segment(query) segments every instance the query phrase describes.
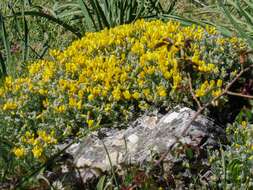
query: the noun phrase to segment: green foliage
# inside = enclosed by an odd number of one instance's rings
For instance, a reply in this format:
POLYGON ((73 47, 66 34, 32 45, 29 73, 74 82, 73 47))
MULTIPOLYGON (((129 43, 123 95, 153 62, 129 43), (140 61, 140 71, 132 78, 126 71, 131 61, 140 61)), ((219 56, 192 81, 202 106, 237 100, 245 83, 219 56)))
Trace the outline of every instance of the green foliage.
MULTIPOLYGON (((0 90, 0 122, 1 126, 0 133, 16 144, 12 149, 13 155, 26 162, 27 157, 33 159, 35 163, 41 162, 46 163, 55 152, 54 146, 59 142, 63 142, 71 138, 76 139, 90 131, 104 126, 117 127, 122 127, 142 113, 157 109, 166 109, 182 103, 187 106, 196 107, 192 93, 203 105, 221 95, 222 91, 242 68, 238 61, 240 51, 248 47, 238 38, 225 38, 219 35, 214 28, 210 27, 203 28, 194 26, 188 27, 181 27, 180 23, 171 21, 167 23, 160 21, 145 22, 144 20, 139 20, 132 24, 123 25, 110 29, 105 29, 99 32, 86 34, 81 40, 76 41, 64 51, 52 50, 50 58, 36 61, 28 66, 20 77, 6 77, 3 86, 0 90)), ((214 104, 222 107, 224 102, 229 100, 223 95, 220 102, 217 98, 214 104)), ((187 149, 186 154, 190 160, 193 156, 193 150, 187 149)))
MULTIPOLYGON (((184 17, 189 17, 187 18, 190 22, 202 25, 206 23, 216 27, 223 35, 230 36, 237 34, 242 38, 247 40, 251 48, 253 47, 252 33, 253 29, 253 5, 252 7, 253 1, 251 0, 227 0, 225 1, 218 0, 214 1, 208 1, 204 4, 199 6, 191 6, 188 10, 183 13, 184 17)), ((180 19, 183 17, 180 15, 180 19)))
POLYGON ((227 128, 227 134, 229 138, 229 145, 224 146, 223 145, 221 149, 211 153, 209 159, 212 169, 213 174, 211 178, 211 183, 213 187, 221 189, 251 189, 253 186, 253 170, 252 172, 253 164, 253 142, 252 138, 253 132, 253 125, 246 122, 245 120, 240 123, 236 122, 232 125, 227 128))
MULTIPOLYGON (((253 9, 251 0, 229 0, 224 3, 220 1, 216 3, 209 1, 191 1, 194 5, 177 0, 160 2, 152 0, 117 1, 109 0, 44 1, 16 0, 9 1, 3 0, 1 4, 0 19, 0 77, 3 88, 0 88, 0 148, 0 182, 15 183, 17 178, 25 176, 21 182, 30 181, 33 176, 43 170, 58 155, 53 148, 55 144, 69 138, 76 139, 90 131, 102 126, 123 125, 141 113, 160 108, 167 108, 180 103, 197 108, 196 101, 193 100, 189 83, 192 82, 192 92, 200 103, 204 105, 220 95, 222 91, 243 67, 247 66, 251 63, 240 52, 247 52, 247 46, 240 40, 236 38, 225 38, 217 34, 214 29, 209 27, 203 28, 193 26, 188 28, 172 29, 168 27, 165 31, 157 21, 147 27, 139 23, 139 30, 123 25, 135 21, 140 18, 150 19, 159 18, 165 20, 172 19, 190 27, 193 23, 204 27, 208 24, 214 26, 226 36, 231 36, 235 30, 253 47, 252 37, 253 9), (64 49, 69 42, 83 35, 87 35, 81 40, 75 42, 64 51, 52 50, 50 56, 47 52, 51 48, 64 49), (111 73, 113 77, 109 86, 104 83, 108 78, 107 73, 111 73), (190 4, 190 11, 182 15, 178 13, 190 4), (108 70, 104 69, 102 64, 115 65, 108 70), (87 31, 99 31, 104 29, 101 33, 92 34, 87 31), (44 59, 32 63, 27 67, 28 63, 35 59, 44 59), (122 24, 118 29, 109 30, 107 29, 122 24), (241 58, 245 59, 244 64, 239 64, 241 58), (222 23, 226 16, 228 22, 222 23), (127 64, 122 66, 122 61, 127 64)), ((227 132, 231 143, 219 151, 214 152, 210 158, 213 170, 212 187, 228 189, 242 187, 246 189, 252 187, 252 125, 245 126, 243 119, 238 119, 238 122, 229 127, 227 132)), ((145 177, 146 181, 140 180, 139 187, 149 189, 159 183, 142 171, 135 170, 124 178, 122 184, 129 188, 134 180, 139 180, 139 176, 145 177)), ((252 73, 246 73, 233 88, 239 94, 252 77, 252 73)), ((220 110, 231 103, 226 95, 211 103, 220 110)), ((106 186, 107 177, 103 176, 99 182, 96 189, 101 189, 106 186)), ((192 149, 187 149, 183 152, 190 161, 195 156, 192 149)), ((252 110, 242 114, 240 118, 252 118, 252 110)), ((247 87, 246 94, 252 94, 252 87, 247 87)), ((185 164, 192 168, 191 162, 185 164)), ((174 27, 178 24, 171 23, 174 27)))
MULTIPOLYGON (((76 29, 64 22, 56 18, 47 11, 46 7, 36 5, 37 1, 32 2, 27 0, 20 1, 18 0, 6 1, 6 0, 1 1, 0 24, 0 61, 1 65, 0 70, 0 77, 8 75, 15 76, 19 75, 22 68, 31 60, 43 58, 47 53, 48 47, 64 47, 74 36, 80 37, 81 35, 76 29), (61 36, 67 36, 66 41, 62 44, 61 36), (59 28, 55 26, 61 26, 59 28)), ((44 6, 50 6, 46 1, 44 6)))
POLYGON ((166 13, 169 14, 173 11, 176 1, 175 0, 171 2, 169 7, 165 10, 159 1, 149 0, 132 0, 134 1, 121 0, 117 1, 113 0, 103 0, 99 1, 97 0, 93 1, 85 0, 77 0, 67 4, 65 3, 57 3, 54 10, 57 17, 61 19, 65 18, 70 19, 73 23, 84 26, 80 30, 84 32, 89 31, 98 31, 104 28, 109 28, 114 27, 118 25, 129 23, 141 18, 148 18, 153 19, 158 17, 158 15, 166 13))
POLYGON ((229 0, 225 2, 227 3, 222 3, 222 1, 218 1, 219 6, 221 7, 224 12, 224 13, 229 20, 233 26, 233 27, 238 33, 241 37, 247 39, 248 42, 251 48, 253 48, 253 38, 252 40, 253 30, 253 1, 251 0, 229 0))

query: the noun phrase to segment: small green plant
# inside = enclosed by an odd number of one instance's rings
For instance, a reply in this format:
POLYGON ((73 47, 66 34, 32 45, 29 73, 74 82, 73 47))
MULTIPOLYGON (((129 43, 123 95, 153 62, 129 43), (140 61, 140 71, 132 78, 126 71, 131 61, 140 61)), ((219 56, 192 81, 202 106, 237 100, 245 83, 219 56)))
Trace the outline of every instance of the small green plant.
POLYGON ((252 139, 253 131, 253 125, 246 122, 245 120, 240 123, 236 122, 232 125, 227 128, 227 134, 229 138, 229 145, 224 146, 219 150, 212 152, 212 154, 209 158, 210 163, 212 168, 213 175, 211 178, 211 183, 213 187, 224 189, 241 189, 239 188, 247 189, 251 189, 253 186, 253 170, 252 172, 253 164, 253 143, 252 139))

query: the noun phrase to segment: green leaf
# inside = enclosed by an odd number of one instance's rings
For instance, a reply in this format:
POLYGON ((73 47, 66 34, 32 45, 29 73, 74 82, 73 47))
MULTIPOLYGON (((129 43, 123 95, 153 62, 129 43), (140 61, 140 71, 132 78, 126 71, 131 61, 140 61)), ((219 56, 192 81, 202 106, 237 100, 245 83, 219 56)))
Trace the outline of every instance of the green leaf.
POLYGON ((193 150, 191 148, 187 148, 186 151, 186 156, 189 158, 187 159, 192 159, 194 156, 193 150))
POLYGON ((5 62, 1 53, 0 51, 0 57, 1 71, 0 79, 3 79, 1 78, 7 75, 5 62))
MULTIPOLYGON (((68 31, 72 32, 75 35, 79 38, 83 37, 81 33, 77 31, 78 30, 74 28, 70 25, 69 25, 63 21, 59 19, 45 13, 36 11, 24 11, 24 15, 27 16, 33 16, 47 19, 48 21, 58 24, 64 28, 68 31)), ((12 15, 5 18, 11 18, 17 16, 22 16, 22 12, 19 12, 15 13, 15 15, 12 15)))
POLYGON ((82 11, 82 13, 84 16, 86 22, 88 26, 89 27, 85 30, 92 31, 93 31, 93 29, 94 27, 96 31, 97 29, 94 19, 93 21, 93 18, 89 10, 88 11, 88 7, 87 4, 83 1, 85 0, 78 0, 78 2, 82 11))
POLYGON ((29 30, 26 18, 25 19, 24 11, 22 11, 22 14, 24 26, 23 32, 24 30, 24 38, 23 53, 22 51, 23 57, 23 62, 25 63, 27 60, 29 56, 29 30))
POLYGON ((0 12, 0 29, 1 35, 5 50, 6 55, 7 71, 10 72, 12 68, 12 61, 10 47, 10 42, 9 42, 5 26, 4 18, 2 14, 0 12))
POLYGON ((90 1, 94 3, 93 7, 95 8, 97 18, 98 18, 103 25, 101 29, 103 29, 103 27, 107 27, 110 28, 110 24, 108 19, 107 21, 106 15, 107 13, 103 10, 101 6, 99 5, 102 3, 97 0, 93 0, 95 1, 90 1))
POLYGON ((100 177, 99 181, 96 187, 96 190, 103 190, 104 189, 104 185, 106 177, 105 175, 101 177, 100 177))
POLYGON ((251 47, 252 49, 253 47, 253 42, 252 38, 248 35, 247 35, 246 31, 241 28, 240 26, 235 20, 229 11, 221 1, 218 1, 219 5, 223 10, 224 13, 230 21, 231 23, 238 32, 241 37, 247 39, 248 42, 251 47))
POLYGON ((236 4, 239 10, 239 12, 245 19, 252 28, 253 24, 252 16, 243 9, 240 4, 238 0, 236 2, 236 4))

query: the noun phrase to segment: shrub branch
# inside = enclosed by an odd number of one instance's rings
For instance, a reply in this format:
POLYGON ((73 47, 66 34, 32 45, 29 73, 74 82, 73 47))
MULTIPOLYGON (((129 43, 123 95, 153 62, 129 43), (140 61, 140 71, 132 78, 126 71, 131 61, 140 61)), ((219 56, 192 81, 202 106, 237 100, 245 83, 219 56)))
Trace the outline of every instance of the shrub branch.
POLYGON ((231 91, 227 91, 228 96, 229 95, 241 97, 251 99, 253 99, 253 96, 252 95, 248 95, 240 93, 233 92, 231 91))
POLYGON ((190 92, 193 98, 197 104, 198 105, 198 109, 201 109, 202 107, 201 103, 200 102, 197 98, 192 87, 192 82, 189 72, 188 74, 188 80, 189 82, 190 92))
MULTIPOLYGON (((213 99, 202 106, 200 106, 197 111, 193 116, 193 117, 182 133, 183 136, 185 136, 193 121, 195 121, 200 114, 209 106, 214 102, 218 100, 225 95, 227 95, 227 94, 240 96, 246 98, 250 98, 250 100, 253 96, 250 96, 237 93, 234 93, 230 91, 229 90, 234 83, 246 72, 253 68, 253 65, 251 65, 245 68, 242 68, 241 70, 235 77, 232 81, 228 83, 224 90, 223 90, 221 94, 213 98, 213 99)), ((193 91, 191 82, 191 78, 189 76, 189 81, 191 92, 191 94, 194 100, 197 102, 198 106, 199 106, 200 102, 197 99, 193 91)))

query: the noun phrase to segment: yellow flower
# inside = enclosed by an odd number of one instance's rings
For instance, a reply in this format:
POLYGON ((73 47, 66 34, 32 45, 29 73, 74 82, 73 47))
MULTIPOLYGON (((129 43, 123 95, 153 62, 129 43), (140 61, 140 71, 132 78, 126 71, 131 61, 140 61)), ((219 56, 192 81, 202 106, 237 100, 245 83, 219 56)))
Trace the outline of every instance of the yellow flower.
POLYGON ((160 97, 164 97, 167 96, 166 90, 164 86, 158 86, 157 88, 158 94, 160 97))
POLYGON ((144 111, 148 109, 149 107, 149 105, 148 104, 144 102, 140 102, 138 106, 140 109, 144 111))
POLYGON ((57 142, 56 139, 49 134, 46 133, 46 131, 40 130, 39 129, 37 133, 39 137, 40 138, 47 144, 55 144, 57 142))
POLYGON ((106 104, 104 110, 106 113, 109 113, 111 109, 111 106, 108 104, 106 104))
POLYGON ((41 146, 37 145, 35 145, 32 150, 32 152, 35 158, 40 158, 41 157, 43 152, 43 148, 41 146))
POLYGON ((20 148, 16 147, 12 150, 16 157, 20 158, 24 156, 25 154, 25 149, 22 147, 18 147, 20 148))
POLYGON ((180 83, 182 79, 180 75, 177 73, 176 72, 173 76, 173 89, 176 89, 180 83))
POLYGON ((222 94, 222 90, 221 89, 217 89, 217 90, 212 91, 212 95, 213 97, 217 97, 221 95, 222 94))
POLYGON ((89 128, 93 127, 94 123, 94 120, 88 119, 87 122, 89 128))
POLYGON ((140 97, 140 93, 136 91, 135 91, 132 96, 133 96, 134 99, 138 100, 140 97))
POLYGON ((244 128, 248 127, 247 126, 247 122, 246 121, 242 121, 241 126, 244 128))
POLYGON ((94 95, 92 94, 91 93, 88 97, 89 102, 90 101, 94 100, 94 95))
POLYGON ((222 85, 223 81, 220 79, 218 79, 217 82, 217 87, 222 87, 222 85))
POLYGON ((215 82, 216 81, 212 80, 210 82, 209 88, 213 88, 215 84, 215 82))
POLYGON ((137 41, 137 43, 136 41, 132 47, 131 52, 138 54, 143 54, 144 52, 144 48, 142 43, 141 45, 141 43, 137 41))
POLYGON ((3 110, 15 110, 18 106, 15 102, 9 101, 10 102, 6 102, 3 106, 3 110))
POLYGON ((40 88, 38 92, 40 93, 38 94, 45 95, 48 93, 47 90, 41 89, 40 88))
POLYGON ((127 90, 123 92, 123 95, 126 100, 129 100, 131 97, 131 95, 129 91, 127 90))
POLYGON ((121 96, 121 92, 119 88, 117 88, 113 90, 112 93, 113 98, 117 101, 120 100, 121 96))
MULTIPOLYGON (((82 100, 78 101, 74 98, 73 97, 69 97, 69 106, 73 108, 75 108, 79 110, 82 108, 82 101, 80 101, 82 100)), ((60 108, 59 106, 58 111, 58 112, 62 111, 63 113, 66 109, 67 108, 63 105, 61 106, 64 106, 60 108)))
POLYGON ((60 113, 62 113, 66 111, 66 106, 64 105, 63 105, 56 107, 55 110, 60 113))
POLYGON ((206 30, 210 35, 214 35, 218 33, 217 32, 216 28, 208 25, 206 26, 206 30))
POLYGON ((77 109, 80 110, 82 109, 82 101, 81 100, 77 102, 77 109))
POLYGON ((44 108, 47 108, 49 106, 49 102, 47 97, 45 100, 44 99, 42 103, 44 108))

